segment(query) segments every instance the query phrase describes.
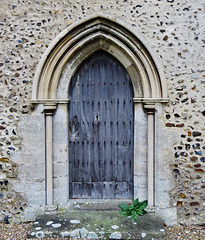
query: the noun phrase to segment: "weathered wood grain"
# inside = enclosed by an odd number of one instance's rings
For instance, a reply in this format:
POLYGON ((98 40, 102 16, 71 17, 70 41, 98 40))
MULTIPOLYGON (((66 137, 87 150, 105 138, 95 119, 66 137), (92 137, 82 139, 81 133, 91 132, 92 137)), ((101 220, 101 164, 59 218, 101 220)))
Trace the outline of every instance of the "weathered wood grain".
POLYGON ((133 194, 133 100, 133 91, 130 78, 123 66, 109 54, 102 51, 93 55, 83 63, 72 79, 72 84, 69 93, 70 104, 69 107, 69 161, 70 180, 69 178, 70 194, 71 198, 94 198, 102 199, 131 198, 133 194))

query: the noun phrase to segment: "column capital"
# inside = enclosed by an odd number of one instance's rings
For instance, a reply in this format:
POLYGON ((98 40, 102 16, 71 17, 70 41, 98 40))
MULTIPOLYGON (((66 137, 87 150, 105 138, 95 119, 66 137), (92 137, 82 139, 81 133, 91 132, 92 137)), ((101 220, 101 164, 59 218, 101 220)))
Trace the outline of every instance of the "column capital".
POLYGON ((144 104, 144 109, 145 109, 147 114, 149 115, 153 115, 155 111, 155 106, 156 108, 155 103, 150 103, 148 104, 144 104))
POLYGON ((55 103, 45 103, 44 106, 44 111, 45 115, 53 115, 55 110, 56 110, 57 106, 57 104, 55 103))
POLYGON ((70 100, 68 99, 32 99, 29 101, 33 104, 45 104, 43 105, 52 104, 68 104, 70 100))
POLYGON ((147 114, 154 114, 154 113, 156 106, 157 103, 165 103, 169 102, 169 99, 167 98, 133 98, 134 105, 135 104, 143 104, 144 109, 146 110, 147 114))
POLYGON ((169 101, 169 99, 167 98, 133 98, 133 102, 136 103, 151 104, 151 105, 157 103, 168 103, 169 101))

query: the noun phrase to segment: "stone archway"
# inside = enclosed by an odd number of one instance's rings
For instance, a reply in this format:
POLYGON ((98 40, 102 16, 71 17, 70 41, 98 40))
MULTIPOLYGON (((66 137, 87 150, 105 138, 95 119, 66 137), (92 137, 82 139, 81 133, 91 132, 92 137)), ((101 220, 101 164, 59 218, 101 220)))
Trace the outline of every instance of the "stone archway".
POLYGON ((134 93, 133 104, 134 102, 134 170, 134 190, 139 195, 141 194, 137 187, 137 171, 144 168, 147 169, 146 177, 147 185, 143 190, 142 197, 146 196, 150 207, 155 206, 154 199, 155 192, 154 175, 154 138, 154 119, 155 103, 160 103, 167 102, 167 90, 165 78, 160 64, 146 42, 140 36, 140 35, 121 22, 108 16, 100 15, 96 15, 71 26, 60 34, 51 44, 43 56, 37 68, 33 85, 32 98, 31 102, 35 104, 44 104, 46 136, 45 134, 46 148, 46 204, 49 208, 54 203, 53 170, 54 165, 53 160, 56 143, 52 135, 56 120, 66 122, 67 114, 59 112, 66 112, 68 102, 69 104, 68 94, 72 77, 77 70, 79 65, 92 54, 99 50, 103 50, 109 53, 123 65, 129 75, 132 82, 134 93), (137 133, 138 124, 137 119, 139 113, 144 116, 143 123, 146 123, 147 136, 145 154, 143 150, 136 146, 136 142, 138 142, 137 133), (138 156, 144 154, 146 159, 142 160, 144 165, 139 166, 138 156), (146 110, 147 117, 145 117, 140 109, 146 110))
MULTIPOLYGON (((167 90, 166 83, 160 62, 156 58, 149 46, 139 33, 133 33, 133 30, 121 22, 108 16, 101 15, 97 15, 76 24, 71 25, 68 29, 64 30, 51 44, 44 54, 37 68, 33 85, 32 96, 32 101, 43 99, 57 99, 57 90, 61 73, 64 68, 65 64, 69 63, 71 72, 72 75, 80 63, 91 54, 99 49, 105 50, 118 59, 127 70, 133 82, 135 97, 148 98, 155 98, 160 99, 167 98, 167 90), (141 89, 141 94, 138 93, 141 89)), ((63 87, 68 87, 69 83, 63 87)))

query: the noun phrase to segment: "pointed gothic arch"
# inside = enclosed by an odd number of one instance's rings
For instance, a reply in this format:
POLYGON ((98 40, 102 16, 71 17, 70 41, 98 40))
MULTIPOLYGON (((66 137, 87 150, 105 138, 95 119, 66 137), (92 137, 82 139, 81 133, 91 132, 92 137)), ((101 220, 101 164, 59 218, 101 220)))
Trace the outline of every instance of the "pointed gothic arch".
MULTIPOLYGON (((45 116, 45 143, 46 147, 45 151, 46 165, 46 205, 51 208, 54 203, 53 168, 55 168, 53 152, 55 144, 55 139, 53 137, 53 127, 55 130, 55 120, 52 119, 56 109, 55 118, 59 121, 63 121, 66 125, 67 119, 67 105, 69 101, 68 94, 71 80, 81 63, 95 52, 101 50, 106 51, 119 61, 124 67, 129 75, 132 82, 134 93, 134 143, 135 147, 134 152, 134 164, 136 164, 142 155, 145 159, 141 162, 141 166, 133 167, 136 169, 134 174, 137 179, 137 172, 146 168, 146 175, 148 180, 143 180, 145 184, 146 193, 138 192, 133 194, 148 198, 148 202, 150 207, 154 206, 155 191, 154 180, 154 150, 155 146, 154 125, 154 117, 155 103, 160 103, 167 102, 167 86, 162 67, 160 63, 146 41, 134 30, 120 21, 114 18, 100 14, 91 17, 78 23, 72 25, 61 33, 50 45, 42 57, 38 65, 35 76, 33 85, 31 102, 35 104, 43 104, 45 116), (140 140, 137 138, 138 126, 137 117, 139 113, 144 116, 142 122, 148 125, 143 130, 142 136, 147 135, 146 146, 146 153, 144 152, 145 144, 140 148, 136 143, 140 140), (141 110, 142 105, 148 116, 146 118, 141 110), (63 110, 60 114, 58 109, 63 110), (62 105, 66 105, 62 109, 62 105), (66 112, 63 116, 62 112, 66 112)), ((68 141, 68 136, 63 140, 59 138, 56 142, 61 141, 68 141)), ((69 130, 65 127, 60 130, 62 133, 69 130)), ((62 125, 62 123, 58 121, 58 125, 62 125)), ((137 189, 137 185, 133 188, 137 189)))
MULTIPOLYGON (((57 96, 57 88, 61 85, 59 80, 62 72, 66 64, 70 64, 70 76, 72 76, 80 63, 91 54, 96 51, 101 49, 108 52, 120 61, 127 70, 131 78, 133 85, 135 98, 149 98, 162 99, 167 98, 167 90, 166 83, 162 68, 159 62, 146 42, 140 35, 140 34, 126 26, 122 22, 110 17, 102 15, 97 15, 84 20, 77 24, 72 25, 61 33, 51 44, 44 54, 37 68, 34 80, 32 92, 32 98, 33 102, 41 100, 50 99, 54 100, 65 98, 65 97, 57 96)), ((67 86, 66 93, 67 93, 69 85, 67 86)))

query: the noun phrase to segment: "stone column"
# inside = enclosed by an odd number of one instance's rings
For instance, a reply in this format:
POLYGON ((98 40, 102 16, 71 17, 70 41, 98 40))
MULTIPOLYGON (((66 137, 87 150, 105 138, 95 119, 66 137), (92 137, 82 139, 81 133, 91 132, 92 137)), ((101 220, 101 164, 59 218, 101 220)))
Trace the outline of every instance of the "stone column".
POLYGON ((54 112, 56 109, 56 104, 46 104, 44 105, 45 121, 45 126, 46 132, 45 130, 46 137, 45 135, 46 143, 46 171, 45 175, 46 181, 46 210, 49 211, 55 210, 55 206, 53 205, 54 201, 53 196, 53 138, 53 116, 54 112))
POLYGON ((145 105, 145 107, 148 117, 148 208, 151 212, 154 211, 155 201, 154 197, 155 193, 155 180, 154 182, 155 176, 155 133, 155 124, 154 117, 155 105, 153 104, 148 104, 150 105, 145 105))

